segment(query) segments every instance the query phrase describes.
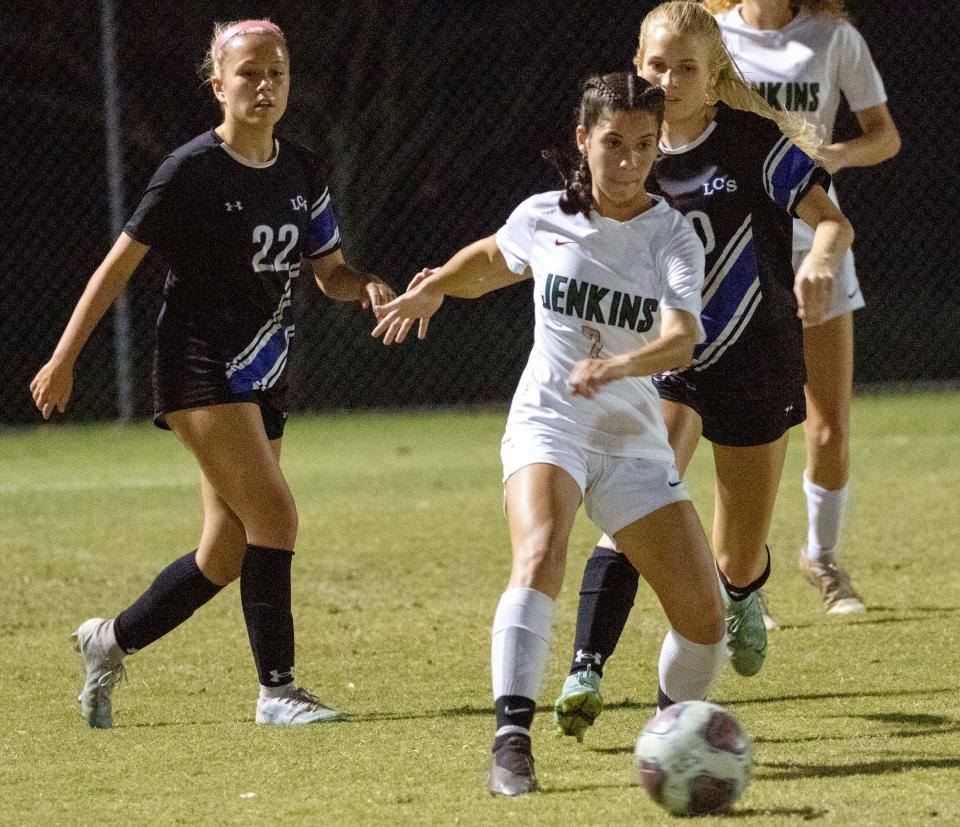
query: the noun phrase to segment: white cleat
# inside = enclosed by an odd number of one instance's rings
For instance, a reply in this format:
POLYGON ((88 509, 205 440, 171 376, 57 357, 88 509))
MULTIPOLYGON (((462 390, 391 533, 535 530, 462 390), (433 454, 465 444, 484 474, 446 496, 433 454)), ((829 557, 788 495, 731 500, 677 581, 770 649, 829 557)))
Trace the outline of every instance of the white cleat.
POLYGON ((122 662, 125 654, 116 644, 112 631, 112 620, 93 618, 82 623, 72 635, 75 642, 74 648, 82 655, 85 667, 85 682, 78 699, 81 706, 81 713, 91 728, 112 728, 112 692, 115 685, 126 673, 122 662))
POLYGON ((762 587, 758 592, 758 597, 761 613, 766 631, 772 631, 778 629, 779 625, 777 621, 771 614, 765 590, 762 587))
POLYGON ((261 724, 286 725, 295 725, 343 721, 347 719, 345 715, 320 703, 318 698, 302 688, 291 685, 289 691, 278 697, 257 699, 256 723, 261 724))

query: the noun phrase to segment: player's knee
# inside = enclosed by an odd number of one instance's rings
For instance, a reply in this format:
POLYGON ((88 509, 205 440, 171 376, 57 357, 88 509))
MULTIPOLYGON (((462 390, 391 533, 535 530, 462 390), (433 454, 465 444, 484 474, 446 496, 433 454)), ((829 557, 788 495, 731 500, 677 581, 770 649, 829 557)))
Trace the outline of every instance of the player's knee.
POLYGON ((808 428, 808 437, 819 451, 835 453, 846 452, 849 440, 849 425, 842 416, 837 418, 819 419, 808 428))
POLYGON ((293 549, 295 544, 299 526, 299 518, 296 506, 289 492, 279 492, 278 496, 264 498, 256 512, 244 522, 248 542, 272 548, 293 549))
POLYGON ((557 594, 563 579, 566 555, 566 549, 564 545, 543 539, 532 539, 514 549, 511 585, 527 588, 536 588, 552 596, 557 594))

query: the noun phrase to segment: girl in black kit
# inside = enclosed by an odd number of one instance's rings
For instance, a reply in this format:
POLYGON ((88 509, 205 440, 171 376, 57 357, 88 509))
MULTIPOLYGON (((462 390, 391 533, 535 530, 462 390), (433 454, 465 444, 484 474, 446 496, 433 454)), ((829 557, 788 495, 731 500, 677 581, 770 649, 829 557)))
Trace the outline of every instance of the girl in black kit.
POLYGON ((31 382, 33 397, 44 418, 65 408, 71 393, 74 362, 90 334, 151 247, 161 251, 170 267, 158 324, 154 365, 155 423, 174 431, 200 464, 204 522, 198 548, 170 564, 139 599, 111 620, 95 618, 83 622, 73 635, 87 670, 80 705, 90 727, 112 727, 112 689, 123 673, 123 659, 172 630, 233 580, 240 579, 241 601, 260 684, 255 721, 265 724, 305 724, 342 718, 294 683, 294 636, 290 590, 291 563, 298 525, 296 507, 278 462, 284 425, 285 368, 294 331, 289 292, 304 259, 326 296, 375 308, 395 295, 385 283, 346 265, 340 251, 339 232, 317 159, 311 152, 273 134, 286 108, 289 90, 289 52, 281 29, 267 20, 248 20, 216 27, 206 65, 211 86, 223 112, 223 123, 172 152, 160 166, 135 213, 85 289, 53 355, 31 382))
MULTIPOLYGON (((826 194, 830 176, 816 164, 818 144, 807 125, 773 111, 745 82, 725 50, 717 23, 700 3, 681 0, 661 4, 644 18, 635 63, 639 74, 665 91, 666 107, 661 153, 653 172, 662 195, 697 229, 707 254, 701 318, 707 334, 690 365, 655 378, 679 471, 683 474, 702 435, 712 443, 717 479, 712 545, 727 607, 728 642, 735 671, 747 677, 759 671, 767 654, 767 638, 757 593, 771 571, 766 539, 786 451, 789 428, 805 420, 804 369, 801 320, 817 325, 827 309, 833 277, 852 241, 851 226, 826 194), (795 215, 815 230, 812 249, 794 274, 792 263, 792 220, 795 215)), ((559 731, 580 738, 601 710, 600 675, 621 634, 636 593, 638 574, 605 536, 587 564, 582 585, 572 668, 555 707, 559 731)))

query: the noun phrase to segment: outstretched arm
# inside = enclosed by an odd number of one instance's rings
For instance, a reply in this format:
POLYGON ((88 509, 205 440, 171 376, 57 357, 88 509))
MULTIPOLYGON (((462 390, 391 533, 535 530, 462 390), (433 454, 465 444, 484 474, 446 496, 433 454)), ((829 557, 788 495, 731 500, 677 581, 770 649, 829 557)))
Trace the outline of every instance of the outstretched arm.
POLYGON ((72 391, 73 367, 80 352, 98 323, 124 287, 150 248, 136 241, 124 232, 119 237, 101 264, 91 277, 78 302, 51 358, 38 372, 29 386, 35 403, 46 420, 55 409, 64 412, 72 391))
POLYGON ((382 304, 393 299, 396 295, 392 288, 375 275, 361 272, 346 263, 340 250, 318 259, 308 259, 317 284, 325 295, 337 301, 347 302, 358 301, 364 309, 372 306, 375 313, 382 304))
POLYGON ((821 147, 822 165, 832 174, 841 169, 852 167, 862 167, 876 165, 894 156, 899 152, 901 145, 899 132, 886 103, 855 112, 862 133, 855 138, 821 147))
POLYGON ((605 358, 584 359, 576 363, 570 375, 569 382, 573 394, 589 399, 602 386, 629 376, 647 376, 688 365, 692 359, 694 348, 700 337, 700 332, 697 318, 684 310, 665 308, 663 312, 661 322, 661 335, 654 341, 634 351, 605 358))
POLYGON ((372 332, 373 337, 383 335, 384 345, 403 341, 414 320, 419 319, 418 338, 425 338, 430 317, 436 312, 446 295, 463 298, 474 298, 496 289, 530 278, 531 272, 529 268, 519 275, 510 270, 496 240, 496 235, 492 235, 464 247, 440 268, 423 270, 413 278, 406 293, 380 308, 378 324, 372 332))
POLYGON ((798 217, 815 230, 811 249, 796 272, 794 291, 798 301, 798 316, 807 325, 815 325, 820 323, 828 309, 833 286, 834 274, 839 271, 845 254, 852 244, 854 233, 850 223, 819 184, 810 189, 797 206, 796 211, 798 217))

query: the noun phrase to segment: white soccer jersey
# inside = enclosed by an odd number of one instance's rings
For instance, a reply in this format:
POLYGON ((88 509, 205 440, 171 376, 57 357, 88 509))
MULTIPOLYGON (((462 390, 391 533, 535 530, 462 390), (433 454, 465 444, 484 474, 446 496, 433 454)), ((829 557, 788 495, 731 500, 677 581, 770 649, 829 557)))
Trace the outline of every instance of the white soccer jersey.
MULTIPOLYGON (((716 16, 727 47, 746 78, 775 109, 797 112, 816 125, 825 142, 831 142, 841 93, 853 112, 884 104, 887 98, 882 80, 862 35, 846 20, 830 14, 812 14, 803 8, 780 30, 759 30, 748 25, 741 16, 739 5, 716 16)), ((809 250, 813 233, 806 224, 798 220, 794 226, 794 250, 809 250)), ((831 186, 831 196, 836 202, 836 193, 831 186)))
POLYGON ((645 457, 673 461, 657 393, 649 377, 630 377, 604 386, 589 400, 572 394, 568 380, 575 362, 592 356, 609 356, 634 350, 659 338, 661 313, 664 308, 684 310, 699 320, 704 272, 704 251, 701 243, 682 215, 657 198, 653 207, 629 221, 620 222, 592 213, 589 219, 581 214, 567 215, 559 209, 559 190, 534 196, 519 205, 495 237, 511 271, 520 274, 528 267, 533 271, 535 315, 534 345, 512 402, 507 428, 560 435, 587 450, 618 456, 645 457))

